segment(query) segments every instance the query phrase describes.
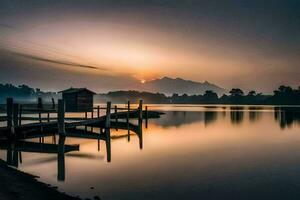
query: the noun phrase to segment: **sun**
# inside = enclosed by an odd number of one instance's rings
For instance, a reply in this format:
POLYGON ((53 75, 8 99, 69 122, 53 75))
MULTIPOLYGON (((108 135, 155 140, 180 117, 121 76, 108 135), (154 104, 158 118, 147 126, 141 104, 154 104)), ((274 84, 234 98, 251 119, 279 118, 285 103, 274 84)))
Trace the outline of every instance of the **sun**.
POLYGON ((143 84, 147 81, 143 79, 139 82, 141 82, 143 84))

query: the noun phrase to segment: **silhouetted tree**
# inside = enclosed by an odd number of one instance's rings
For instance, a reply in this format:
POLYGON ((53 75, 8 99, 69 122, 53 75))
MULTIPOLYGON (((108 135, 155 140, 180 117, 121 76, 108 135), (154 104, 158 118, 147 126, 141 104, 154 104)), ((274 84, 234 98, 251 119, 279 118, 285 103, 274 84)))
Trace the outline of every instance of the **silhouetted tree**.
POLYGON ((207 90, 203 96, 203 101, 207 102, 208 103, 217 103, 218 99, 218 95, 214 92, 210 90, 207 90))
POLYGON ((232 90, 228 93, 230 93, 232 97, 243 96, 244 94, 244 93, 241 89, 237 88, 232 88, 234 89, 230 89, 232 90))
POLYGON ((247 96, 255 96, 256 95, 256 91, 253 90, 249 91, 249 92, 247 96))

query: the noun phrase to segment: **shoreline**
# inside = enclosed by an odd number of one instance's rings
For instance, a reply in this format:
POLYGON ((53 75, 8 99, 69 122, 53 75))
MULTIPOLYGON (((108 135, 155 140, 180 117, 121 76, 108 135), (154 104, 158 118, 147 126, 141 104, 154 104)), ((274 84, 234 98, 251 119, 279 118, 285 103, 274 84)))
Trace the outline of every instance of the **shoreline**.
POLYGON ((80 197, 74 197, 58 191, 56 188, 44 183, 40 182, 36 179, 37 177, 32 175, 13 168, 8 166, 4 161, 0 159, 0 200, 42 200, 40 199, 47 200, 80 200, 80 197))

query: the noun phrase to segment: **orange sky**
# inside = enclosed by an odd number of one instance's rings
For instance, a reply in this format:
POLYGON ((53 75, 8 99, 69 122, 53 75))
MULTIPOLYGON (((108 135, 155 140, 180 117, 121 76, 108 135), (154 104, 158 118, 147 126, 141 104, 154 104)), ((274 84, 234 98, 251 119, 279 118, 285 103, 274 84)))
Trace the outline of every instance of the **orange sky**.
POLYGON ((166 15, 164 7, 146 7, 145 12, 135 8, 108 9, 108 8, 86 9, 74 8, 65 12, 58 10, 52 11, 50 6, 51 12, 46 12, 42 9, 29 12, 21 11, 14 15, 5 16, 4 20, 12 24, 12 28, 1 28, 1 45, 12 51, 37 56, 44 58, 95 66, 102 70, 78 68, 72 68, 68 66, 56 65, 55 67, 87 74, 92 74, 129 76, 140 80, 149 80, 163 76, 178 77, 199 81, 207 80, 227 88, 238 86, 245 89, 258 88, 263 85, 267 85, 262 91, 269 91, 279 84, 290 84, 295 87, 300 81, 294 78, 299 75, 298 64, 299 58, 283 48, 275 42, 268 45, 263 39, 252 34, 236 31, 239 27, 227 27, 223 25, 218 26, 214 21, 200 19, 200 22, 192 18, 188 21, 188 17, 180 13, 178 20, 174 16, 177 10, 166 15), (253 78, 258 79, 253 84, 253 78), (98 10, 105 11, 99 14, 98 10))

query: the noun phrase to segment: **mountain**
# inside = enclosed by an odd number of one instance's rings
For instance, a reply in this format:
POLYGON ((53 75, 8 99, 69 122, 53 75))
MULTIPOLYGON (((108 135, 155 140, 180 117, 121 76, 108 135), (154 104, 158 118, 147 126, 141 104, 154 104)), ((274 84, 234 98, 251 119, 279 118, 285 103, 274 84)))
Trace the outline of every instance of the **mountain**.
POLYGON ((173 79, 168 77, 164 77, 160 79, 156 79, 142 84, 140 90, 142 91, 163 93, 167 95, 171 95, 175 93, 180 94, 189 94, 187 95, 201 94, 205 93, 206 90, 211 90, 217 93, 219 96, 227 92, 226 90, 214 84, 210 83, 206 81, 202 83, 178 78, 173 79))

